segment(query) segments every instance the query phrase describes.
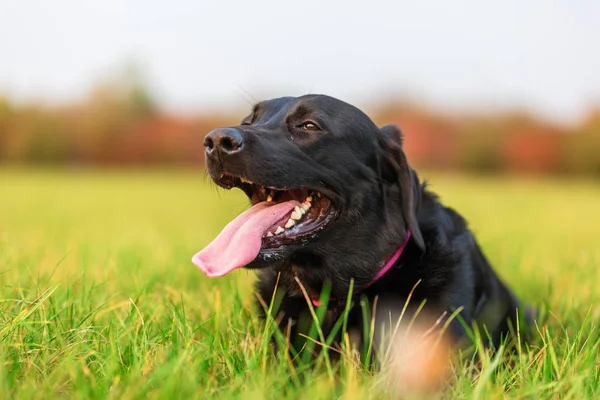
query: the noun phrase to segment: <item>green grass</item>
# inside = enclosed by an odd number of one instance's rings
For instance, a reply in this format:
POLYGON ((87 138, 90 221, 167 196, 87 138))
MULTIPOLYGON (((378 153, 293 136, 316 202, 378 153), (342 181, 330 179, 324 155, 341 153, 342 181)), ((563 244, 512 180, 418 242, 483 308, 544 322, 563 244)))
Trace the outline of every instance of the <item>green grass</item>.
MULTIPOLYGON (((252 272, 238 271, 219 279, 208 279, 189 262, 191 255, 209 242, 226 222, 246 207, 246 201, 239 192, 218 191, 199 173, 170 171, 160 172, 72 172, 0 169, 0 398, 209 398, 278 399, 385 398, 385 387, 380 377, 345 360, 334 366, 335 374, 319 368, 294 367, 286 359, 273 356, 268 346, 269 329, 253 315, 252 272)), ((597 322, 600 318, 600 187, 591 183, 433 176, 430 183, 443 200, 466 216, 494 267, 522 299, 550 312, 531 345, 513 356, 500 358, 481 353, 479 372, 467 359, 453 363, 452 382, 445 393, 448 398, 546 398, 565 399, 600 398, 600 352, 597 322)))

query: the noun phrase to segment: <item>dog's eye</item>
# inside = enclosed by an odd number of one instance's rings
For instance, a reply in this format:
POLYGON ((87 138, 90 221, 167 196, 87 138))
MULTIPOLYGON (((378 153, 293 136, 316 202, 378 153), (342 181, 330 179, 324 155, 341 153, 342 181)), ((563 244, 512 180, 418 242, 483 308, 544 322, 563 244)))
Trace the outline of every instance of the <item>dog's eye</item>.
POLYGON ((315 123, 311 121, 307 121, 298 126, 303 130, 312 131, 316 131, 320 130, 320 127, 315 123))

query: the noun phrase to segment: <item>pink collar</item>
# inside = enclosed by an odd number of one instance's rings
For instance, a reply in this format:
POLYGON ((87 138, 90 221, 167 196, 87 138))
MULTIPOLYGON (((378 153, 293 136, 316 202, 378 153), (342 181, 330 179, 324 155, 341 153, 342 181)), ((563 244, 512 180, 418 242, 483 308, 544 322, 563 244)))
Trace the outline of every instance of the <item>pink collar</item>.
POLYGON ((390 270, 403 252, 410 238, 411 234, 410 230, 407 230, 407 232, 403 242, 397 250, 392 256, 387 259, 386 263, 380 271, 376 275, 372 281, 368 283, 366 287, 369 287, 377 281, 390 270))
MULTIPOLYGON (((376 275, 364 288, 368 288, 376 282, 388 272, 394 265, 405 249, 411 236, 410 230, 407 231, 406 235, 402 243, 395 253, 387 259, 385 264, 376 275)), ((318 296, 312 296, 311 300, 314 306, 319 306, 320 304, 318 296)))

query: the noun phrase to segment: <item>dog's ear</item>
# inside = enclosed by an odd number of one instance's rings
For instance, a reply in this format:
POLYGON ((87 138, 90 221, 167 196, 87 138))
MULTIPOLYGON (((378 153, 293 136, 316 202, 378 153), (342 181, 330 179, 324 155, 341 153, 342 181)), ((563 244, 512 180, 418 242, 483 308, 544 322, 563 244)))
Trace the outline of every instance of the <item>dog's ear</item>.
POLYGON ((417 175, 408 163, 406 156, 403 150, 403 134, 397 126, 393 125, 385 125, 379 129, 382 134, 384 153, 383 157, 382 177, 387 180, 398 184, 401 192, 401 204, 404 222, 411 232, 413 240, 423 250, 425 250, 425 244, 418 223, 416 214, 418 205, 420 200, 421 189, 417 175))

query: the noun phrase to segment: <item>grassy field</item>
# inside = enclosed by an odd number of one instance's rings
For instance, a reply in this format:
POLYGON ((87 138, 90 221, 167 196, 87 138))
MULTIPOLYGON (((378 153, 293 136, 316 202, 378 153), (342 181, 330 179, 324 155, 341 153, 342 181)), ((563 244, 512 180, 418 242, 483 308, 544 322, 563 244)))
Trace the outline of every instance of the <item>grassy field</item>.
MULTIPOLYGON (((190 256, 204 246, 235 215, 246 208, 246 201, 239 192, 217 191, 200 172, 72 172, 0 169, 0 399, 19 398, 214 398, 273 399, 392 398, 379 376, 342 361, 334 373, 312 368, 295 367, 270 353, 267 329, 253 314, 252 272, 238 271, 219 279, 208 279, 190 263, 190 256)), ((483 371, 475 373, 467 360, 454 363, 452 384, 444 392, 447 398, 542 398, 565 399, 600 398, 600 355, 598 326, 600 311, 600 187, 591 183, 431 176, 432 188, 448 203, 466 216, 490 260, 523 300, 549 311, 548 322, 540 325, 533 344, 510 359, 482 356, 483 371)))

